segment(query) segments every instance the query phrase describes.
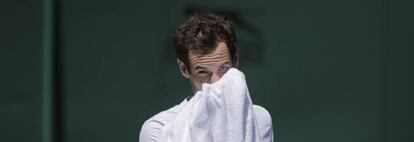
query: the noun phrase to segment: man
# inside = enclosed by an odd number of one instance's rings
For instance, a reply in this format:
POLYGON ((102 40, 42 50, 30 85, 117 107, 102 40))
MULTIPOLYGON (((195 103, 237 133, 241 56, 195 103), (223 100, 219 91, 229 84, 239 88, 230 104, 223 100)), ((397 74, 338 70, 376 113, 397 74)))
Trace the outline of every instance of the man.
POLYGON ((171 141, 236 141, 261 141, 268 142, 273 141, 273 135, 271 115, 262 107, 252 104, 243 73, 234 68, 238 66, 238 52, 236 35, 231 22, 223 16, 211 13, 192 15, 183 25, 178 28, 173 38, 175 49, 177 56, 177 63, 182 76, 190 80, 194 96, 188 97, 178 105, 167 110, 159 113, 145 122, 141 129, 139 140, 140 142, 171 141))

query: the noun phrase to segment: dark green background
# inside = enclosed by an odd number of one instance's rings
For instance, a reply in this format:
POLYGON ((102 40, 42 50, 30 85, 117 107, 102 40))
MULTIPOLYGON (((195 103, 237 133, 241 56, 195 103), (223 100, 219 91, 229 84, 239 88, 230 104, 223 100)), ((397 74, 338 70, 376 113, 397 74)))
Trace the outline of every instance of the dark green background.
MULTIPOLYGON (((59 44, 61 51, 61 80, 63 100, 63 139, 68 142, 94 142, 137 141, 140 128, 144 121, 153 115, 177 104, 191 93, 189 82, 181 77, 175 63, 170 35, 186 18, 185 10, 191 8, 201 8, 235 13, 241 21, 235 21, 241 52, 241 70, 245 73, 254 103, 266 107, 271 114, 277 142, 403 142, 414 141, 414 62, 413 52, 414 42, 414 3, 408 0, 326 0, 246 1, 234 0, 228 1, 120 0, 60 0, 59 5, 59 44)), ((44 34, 47 29, 43 28, 45 1, 35 0, 0 1, 0 142, 42 142, 42 125, 43 76, 43 66, 47 61, 43 60, 45 47, 42 43, 44 34)))

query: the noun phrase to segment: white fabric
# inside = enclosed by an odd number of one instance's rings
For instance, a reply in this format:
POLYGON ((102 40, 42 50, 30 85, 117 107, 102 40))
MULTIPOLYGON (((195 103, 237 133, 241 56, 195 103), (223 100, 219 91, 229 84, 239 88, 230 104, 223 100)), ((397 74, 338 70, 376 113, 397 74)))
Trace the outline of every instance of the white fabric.
POLYGON ((243 73, 236 69, 232 68, 218 81, 212 84, 203 84, 202 91, 198 91, 188 102, 184 101, 179 105, 157 115, 145 122, 141 130, 140 138, 140 142, 218 142, 269 142, 273 141, 273 134, 270 114, 263 108, 252 104, 252 103, 243 73))

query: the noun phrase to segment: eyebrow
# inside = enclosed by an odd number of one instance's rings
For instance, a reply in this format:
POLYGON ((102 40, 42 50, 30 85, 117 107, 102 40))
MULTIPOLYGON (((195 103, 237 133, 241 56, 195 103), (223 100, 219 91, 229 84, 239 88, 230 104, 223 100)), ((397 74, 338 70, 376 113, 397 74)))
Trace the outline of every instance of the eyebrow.
POLYGON ((227 61, 225 62, 220 66, 228 65, 231 65, 230 61, 227 61))
POLYGON ((202 69, 206 69, 206 67, 197 65, 196 66, 194 70, 202 69))

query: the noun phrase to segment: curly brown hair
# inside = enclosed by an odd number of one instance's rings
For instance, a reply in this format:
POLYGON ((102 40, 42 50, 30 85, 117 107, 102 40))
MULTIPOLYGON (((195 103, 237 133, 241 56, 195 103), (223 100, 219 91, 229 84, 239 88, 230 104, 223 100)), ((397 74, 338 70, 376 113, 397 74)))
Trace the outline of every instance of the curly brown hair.
POLYGON ((180 60, 189 67, 189 60, 188 56, 190 50, 193 52, 200 54, 208 54, 215 50, 217 46, 218 42, 223 42, 227 45, 231 60, 233 66, 237 66, 238 62, 238 54, 237 41, 235 31, 233 27, 233 23, 229 19, 229 18, 219 14, 215 13, 207 12, 209 13, 198 13, 191 15, 189 19, 182 25, 177 29, 173 37, 173 41, 177 57, 180 60))

